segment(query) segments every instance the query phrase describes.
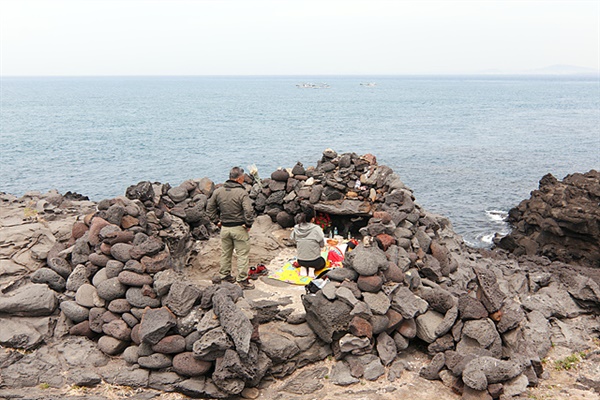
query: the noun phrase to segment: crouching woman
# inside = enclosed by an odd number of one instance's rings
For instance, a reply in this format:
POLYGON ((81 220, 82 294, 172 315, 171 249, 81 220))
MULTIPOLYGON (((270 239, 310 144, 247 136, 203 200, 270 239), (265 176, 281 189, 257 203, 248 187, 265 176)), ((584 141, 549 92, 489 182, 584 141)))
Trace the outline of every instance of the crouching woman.
POLYGON ((297 262, 300 269, 300 275, 303 276, 315 277, 315 270, 319 270, 324 268, 326 264, 325 260, 321 255, 321 250, 325 243, 324 233, 320 226, 314 224, 315 214, 313 209, 309 208, 296 215, 295 222, 296 223, 290 236, 291 240, 296 243, 297 249, 297 262))

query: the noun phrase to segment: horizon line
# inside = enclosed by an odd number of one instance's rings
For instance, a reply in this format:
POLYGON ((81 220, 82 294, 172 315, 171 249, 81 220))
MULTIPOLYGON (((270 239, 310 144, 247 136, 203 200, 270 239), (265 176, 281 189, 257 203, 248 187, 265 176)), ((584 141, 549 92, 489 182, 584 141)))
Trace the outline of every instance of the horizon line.
POLYGON ((533 77, 562 76, 566 77, 569 76, 587 76, 589 77, 600 76, 600 68, 598 71, 572 72, 503 72, 444 73, 409 73, 387 74, 179 74, 175 75, 171 74, 84 74, 71 75, 69 74, 45 75, 6 75, 0 74, 0 79, 5 78, 83 78, 87 77, 91 78, 118 77, 402 77, 411 76, 415 77, 432 76, 497 76, 529 76, 533 77))

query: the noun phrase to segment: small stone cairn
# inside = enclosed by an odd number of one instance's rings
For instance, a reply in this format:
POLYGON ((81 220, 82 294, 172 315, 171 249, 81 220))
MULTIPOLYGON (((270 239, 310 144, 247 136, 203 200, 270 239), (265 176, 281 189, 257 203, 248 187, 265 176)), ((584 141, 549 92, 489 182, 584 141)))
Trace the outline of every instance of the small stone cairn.
MULTIPOLYGON (((395 380, 406 366, 397 357, 413 343, 426 347, 433 360, 419 372, 424 379, 440 380, 469 398, 512 398, 543 377, 542 359, 550 349, 551 319, 593 315, 600 303, 600 288, 591 280, 578 275, 528 274, 518 263, 507 260, 502 268, 472 257, 458 257, 462 245, 447 219, 425 212, 415 203, 412 193, 388 167, 377 165, 374 155, 338 154, 329 148, 315 167, 304 168, 300 163, 290 170, 279 169, 262 181, 247 175, 247 186, 259 214, 266 214, 283 227, 292 226, 294 215, 308 205, 338 217, 345 232, 358 229, 351 222, 362 218, 359 233, 367 238, 346 256, 343 267, 328 272, 329 281, 319 292, 302 296, 305 313, 299 314, 274 301, 248 301, 239 287, 222 281, 200 286, 181 279, 191 241, 208 238, 216 230, 207 217, 205 206, 216 185, 209 180, 187 181, 176 187, 165 184, 142 182, 127 189, 126 196, 99 202, 96 211, 73 225, 70 241, 56 244, 47 256, 47 265, 31 275, 32 286, 16 289, 0 302, 0 313, 23 315, 17 304, 35 293, 40 303, 31 309, 38 315, 52 315, 58 308, 69 322, 69 334, 92 338, 105 355, 120 356, 128 363, 140 367, 132 371, 140 385, 181 392, 192 397, 227 398, 259 385, 266 376, 281 378, 304 366, 332 356, 337 360, 329 377, 338 386, 379 378, 387 372, 389 381, 395 380)), ((99 382, 88 375, 79 384, 99 382)), ((304 388, 289 388, 290 393, 303 393, 304 388)))

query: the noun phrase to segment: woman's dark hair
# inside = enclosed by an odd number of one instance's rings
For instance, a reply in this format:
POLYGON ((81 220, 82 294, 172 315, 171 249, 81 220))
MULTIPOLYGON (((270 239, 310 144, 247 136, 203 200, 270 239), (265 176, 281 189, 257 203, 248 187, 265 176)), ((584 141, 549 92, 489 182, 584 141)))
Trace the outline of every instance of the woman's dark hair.
POLYGON ((309 222, 315 217, 315 213, 314 209, 310 208, 307 208, 295 216, 295 223, 298 224, 309 222))

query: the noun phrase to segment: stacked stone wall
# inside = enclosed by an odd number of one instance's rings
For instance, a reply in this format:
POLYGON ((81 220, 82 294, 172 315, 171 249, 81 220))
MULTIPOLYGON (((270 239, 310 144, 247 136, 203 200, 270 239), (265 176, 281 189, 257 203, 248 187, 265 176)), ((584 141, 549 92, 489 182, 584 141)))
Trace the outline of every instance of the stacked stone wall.
MULTIPOLYGON (((105 355, 121 357, 134 368, 127 377, 140 385, 178 391, 194 397, 224 398, 240 394, 246 388, 257 387, 265 376, 283 377, 306 365, 333 355, 337 361, 330 374, 333 382, 343 386, 363 379, 376 380, 388 371, 388 380, 399 373, 400 356, 412 344, 426 347, 433 361, 420 372, 425 379, 439 379, 458 392, 498 398, 521 393, 544 375, 542 361, 551 347, 552 319, 595 318, 600 302, 600 289, 591 279, 575 274, 534 272, 508 260, 499 267, 466 252, 447 219, 425 212, 415 202, 414 197, 390 168, 378 165, 372 155, 339 154, 327 149, 315 168, 299 164, 288 170, 275 170, 267 180, 247 175, 247 186, 257 210, 286 228, 303 206, 341 217, 340 224, 360 217, 361 244, 345 256, 344 267, 329 271, 327 284, 316 293, 302 296, 305 313, 297 314, 278 301, 248 301, 239 286, 219 281, 200 285, 185 281, 183 271, 192 242, 213 236, 216 229, 206 215, 206 204, 216 185, 208 179, 186 181, 175 188, 167 184, 143 182, 128 188, 125 196, 98 202, 97 209, 73 225, 68 240, 56 242, 47 253, 45 266, 31 274, 32 285, 7 287, 0 301, 0 313, 29 316, 52 316, 58 311, 68 321, 69 334, 91 338, 105 355)), ((2 344, 33 349, 45 339, 32 335, 10 335, 2 344)), ((2 375, 14 385, 22 384, 19 362, 8 364, 2 375)), ((100 382, 89 374, 79 378, 76 383, 100 382)), ((339 226, 352 232, 358 225, 339 226)))

